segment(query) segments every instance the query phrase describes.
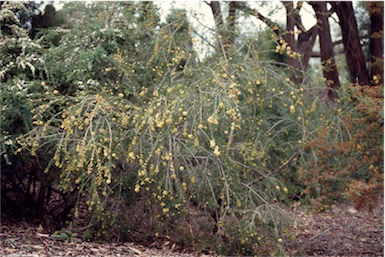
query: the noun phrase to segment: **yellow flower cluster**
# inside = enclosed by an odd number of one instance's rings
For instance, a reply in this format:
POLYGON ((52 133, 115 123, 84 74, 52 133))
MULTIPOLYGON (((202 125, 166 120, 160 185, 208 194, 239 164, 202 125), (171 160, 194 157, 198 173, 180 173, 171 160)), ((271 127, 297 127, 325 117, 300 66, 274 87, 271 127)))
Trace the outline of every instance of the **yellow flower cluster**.
POLYGON ((287 42, 285 40, 281 39, 279 42, 279 45, 276 46, 276 48, 275 52, 281 54, 285 54, 291 58, 295 59, 296 58, 300 59, 302 56, 302 54, 297 52, 295 52, 293 51, 291 46, 289 46, 287 42))

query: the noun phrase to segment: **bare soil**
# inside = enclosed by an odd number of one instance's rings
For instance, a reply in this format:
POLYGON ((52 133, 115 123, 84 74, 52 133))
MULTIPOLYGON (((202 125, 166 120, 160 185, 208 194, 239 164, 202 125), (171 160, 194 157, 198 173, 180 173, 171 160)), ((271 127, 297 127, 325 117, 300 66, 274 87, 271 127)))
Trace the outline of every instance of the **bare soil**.
MULTIPOLYGON (((350 204, 339 204, 322 213, 312 213, 305 207, 290 209, 293 219, 294 239, 285 246, 287 254, 291 256, 384 256, 384 229, 383 202, 374 212, 356 211, 350 204)), ((211 256, 215 254, 205 255, 195 252, 188 252, 177 246, 167 241, 158 243, 151 246, 144 246, 136 243, 104 244, 85 242, 73 235, 69 238, 54 236, 46 231, 41 225, 34 225, 23 222, 11 223, 3 220, 0 229, 0 256, 96 256, 178 256, 182 257, 211 256)))
POLYGON ((331 207, 331 209, 321 213, 311 213, 307 208, 295 208, 292 210, 295 220, 294 224, 296 241, 288 245, 287 249, 291 256, 295 255, 304 256, 384 256, 384 205, 382 201, 373 212, 365 211, 357 211, 352 204, 340 204, 331 207))

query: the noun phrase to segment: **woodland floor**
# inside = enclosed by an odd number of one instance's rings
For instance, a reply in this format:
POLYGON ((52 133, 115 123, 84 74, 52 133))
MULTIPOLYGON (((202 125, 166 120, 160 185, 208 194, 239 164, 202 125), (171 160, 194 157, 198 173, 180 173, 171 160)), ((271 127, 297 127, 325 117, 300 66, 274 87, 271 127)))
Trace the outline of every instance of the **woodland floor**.
MULTIPOLYGON (((384 242, 383 203, 371 213, 363 211, 357 212, 352 205, 344 204, 339 204, 322 213, 311 213, 303 207, 290 209, 294 219, 295 236, 296 240, 286 245, 287 255, 294 256, 384 256, 384 242)), ((23 223, 12 223, 2 220, 0 235, 0 256, 108 256, 176 256, 180 257, 211 256, 185 251, 177 246, 168 242, 152 246, 145 246, 133 243, 109 244, 103 244, 84 242, 76 238, 72 238, 71 242, 66 242, 62 239, 54 238, 44 230, 42 226, 23 223)))

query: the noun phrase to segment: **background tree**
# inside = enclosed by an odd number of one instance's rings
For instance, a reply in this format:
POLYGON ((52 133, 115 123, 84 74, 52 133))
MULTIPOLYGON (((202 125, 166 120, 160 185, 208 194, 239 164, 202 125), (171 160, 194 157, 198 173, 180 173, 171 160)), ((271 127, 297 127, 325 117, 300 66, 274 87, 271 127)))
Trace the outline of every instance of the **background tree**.
MULTIPOLYGON (((277 41, 284 50, 283 52, 288 52, 288 63, 293 70, 292 82, 299 83, 302 79, 302 72, 308 69, 310 57, 319 56, 323 67, 323 72, 327 87, 331 89, 328 94, 328 98, 332 100, 336 98, 334 90, 340 87, 339 77, 337 68, 335 64, 334 47, 337 42, 332 42, 329 19, 335 11, 339 19, 339 24, 342 31, 342 41, 344 44, 345 54, 350 74, 350 81, 364 85, 370 83, 368 67, 360 42, 360 37, 353 8, 352 2, 330 2, 332 9, 327 7, 328 3, 308 2, 312 7, 315 12, 318 23, 308 30, 304 27, 301 19, 300 12, 304 2, 300 1, 295 6, 293 1, 282 1, 282 4, 286 11, 287 18, 285 27, 281 28, 278 24, 263 15, 255 9, 248 7, 247 3, 239 2, 229 2, 228 4, 248 15, 253 15, 270 27, 277 36, 277 41), (317 35, 319 36, 320 54, 318 55, 314 53, 313 49, 317 35), (295 38, 296 31, 300 34, 295 38)), ((373 27, 378 25, 371 30, 378 32, 370 39, 373 53, 371 56, 377 56, 371 59, 373 64, 375 59, 379 61, 383 60, 381 40, 381 31, 383 31, 381 19, 383 16, 383 10, 380 3, 378 7, 374 4, 371 13, 373 27)), ((223 11, 219 2, 212 0, 209 4, 216 21, 217 28, 222 28, 224 23, 222 19, 223 11)), ((227 13, 227 17, 237 18, 227 13)), ((375 67, 382 67, 381 63, 375 67)), ((230 11, 231 7, 226 10, 230 11)))
POLYGON ((384 9, 383 2, 368 2, 367 7, 369 11, 370 17, 370 39, 369 43, 370 63, 370 74, 375 84, 379 84, 383 85, 384 78, 383 77, 384 71, 383 66, 384 68, 384 55, 383 57, 384 49, 384 26, 383 28, 384 20, 384 9), (375 76, 380 79, 375 80, 375 76))
POLYGON ((331 2, 332 5, 338 16, 339 20, 339 24, 342 31, 342 39, 345 51, 346 59, 350 74, 350 81, 354 83, 357 82, 362 85, 366 85, 370 82, 368 70, 366 67, 366 63, 365 56, 362 49, 360 41, 360 36, 358 32, 358 28, 356 20, 352 2, 331 2))

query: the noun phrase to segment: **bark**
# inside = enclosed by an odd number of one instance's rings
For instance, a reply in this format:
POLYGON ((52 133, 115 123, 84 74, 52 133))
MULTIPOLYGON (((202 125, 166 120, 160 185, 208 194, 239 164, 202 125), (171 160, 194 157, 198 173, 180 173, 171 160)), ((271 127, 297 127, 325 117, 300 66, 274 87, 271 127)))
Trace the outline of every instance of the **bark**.
POLYGON ((342 34, 342 39, 345 51, 346 59, 348 67, 350 74, 350 81, 362 85, 368 85, 370 80, 368 71, 366 66, 365 57, 360 42, 360 38, 356 18, 355 18, 353 6, 351 1, 341 1, 339 2, 330 2, 337 14, 339 19, 339 24, 341 28, 342 34))
POLYGON ((212 11, 217 29, 223 26, 223 21, 222 14, 219 1, 212 1, 207 5, 209 5, 212 11))
POLYGON ((369 44, 370 60, 370 74, 372 78, 376 75, 379 79, 379 83, 383 85, 384 65, 384 55, 383 57, 384 49, 384 42, 383 38, 384 34, 384 4, 381 0, 381 2, 368 2, 367 6, 369 10, 371 25, 370 30, 370 40, 369 44))
POLYGON ((318 29, 316 25, 308 31, 303 32, 298 36, 298 40, 297 45, 298 43, 297 51, 302 54, 302 58, 301 62, 302 64, 302 68, 306 71, 309 67, 309 61, 311 57, 313 57, 312 53, 313 53, 312 49, 313 49, 318 33, 318 29))
POLYGON ((328 11, 326 6, 326 2, 318 2, 312 1, 308 3, 313 7, 316 14, 321 53, 321 61, 323 73, 324 78, 326 79, 326 83, 328 88, 327 96, 329 100, 334 101, 337 97, 335 90, 340 87, 339 76, 334 57, 333 46, 330 30, 330 25, 328 19, 330 15, 328 11))
POLYGON ((210 3, 207 3, 210 7, 215 20, 216 29, 217 29, 219 47, 224 53, 227 57, 229 50, 230 52, 235 41, 236 33, 235 28, 236 30, 236 19, 237 1, 230 1, 226 4, 228 4, 228 14, 226 20, 226 24, 223 18, 220 3, 219 1, 210 1, 210 3))
POLYGON ((229 3, 228 1, 229 10, 229 14, 227 18, 227 23, 228 35, 227 40, 226 40, 229 45, 231 45, 234 43, 236 34, 235 30, 236 28, 236 4, 238 4, 234 1, 230 1, 229 3))
MULTIPOLYGON (((297 45, 295 39, 294 32, 296 23, 295 19, 294 6, 293 1, 281 1, 283 4, 286 10, 286 32, 284 36, 285 39, 287 43, 291 48, 291 51, 296 52, 297 52, 297 45)), ((300 60, 298 57, 294 57, 289 54, 288 59, 288 63, 292 68, 293 75, 291 77, 291 82, 292 80, 295 84, 299 84, 302 80, 301 71, 301 65, 300 60)))

